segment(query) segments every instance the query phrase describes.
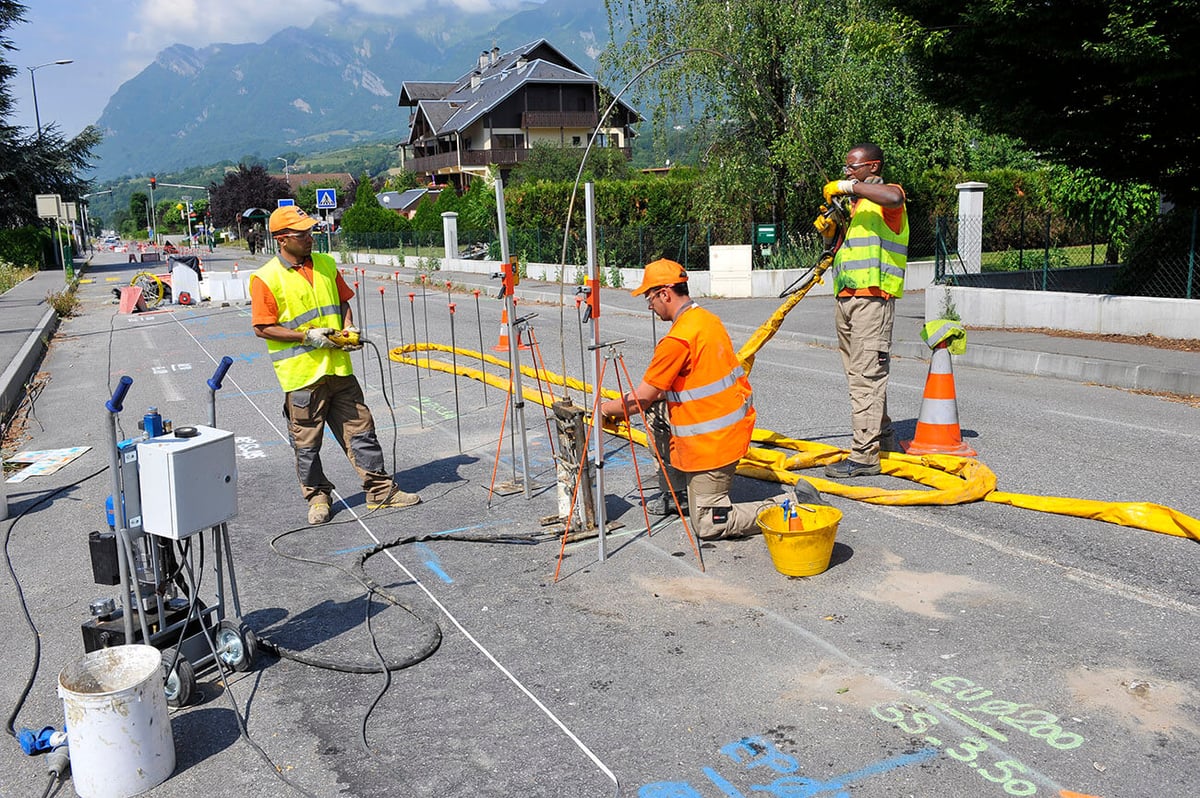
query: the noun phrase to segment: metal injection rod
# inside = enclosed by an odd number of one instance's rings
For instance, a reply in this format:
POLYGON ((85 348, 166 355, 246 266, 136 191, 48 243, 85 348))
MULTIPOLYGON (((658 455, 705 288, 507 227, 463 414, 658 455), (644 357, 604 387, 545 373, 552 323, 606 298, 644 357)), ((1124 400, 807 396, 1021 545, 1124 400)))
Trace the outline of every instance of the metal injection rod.
MULTIPOLYGON (((522 447, 524 494, 528 500, 531 496, 531 485, 528 441, 524 410, 524 401, 519 360, 518 336, 513 329, 509 336, 509 350, 510 382, 513 398, 513 412, 521 439, 522 447)), ((503 186, 503 181, 498 178, 495 183, 499 235, 502 263, 507 264, 509 269, 516 269, 510 260, 503 186)), ((516 319, 515 298, 512 291, 506 291, 505 299, 508 318, 516 319)))
POLYGON ((385 340, 385 348, 388 373, 389 397, 392 406, 394 407, 396 401, 393 376, 392 362, 390 356, 390 341, 387 321, 386 316, 385 286, 380 286, 378 290, 381 298, 381 316, 383 320, 383 328, 385 340))
MULTIPOLYGON (((601 365, 601 336, 599 318, 599 267, 596 248, 595 225, 595 184, 589 181, 585 186, 585 197, 587 244, 587 258, 590 287, 593 298, 591 319, 593 326, 593 387, 592 406, 594 411, 599 406, 601 365)), ((593 412, 593 456, 595 468, 595 484, 594 503, 598 537, 598 558, 602 563, 606 558, 606 538, 603 443, 602 416, 597 412, 593 412)))

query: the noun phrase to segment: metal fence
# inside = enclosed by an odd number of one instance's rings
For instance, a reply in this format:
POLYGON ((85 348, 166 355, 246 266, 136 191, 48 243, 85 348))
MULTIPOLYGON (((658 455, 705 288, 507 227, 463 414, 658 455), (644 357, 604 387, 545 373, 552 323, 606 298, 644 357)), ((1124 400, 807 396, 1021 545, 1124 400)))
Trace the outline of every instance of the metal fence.
MULTIPOLYGON (((708 270, 708 246, 717 243, 713 228, 700 225, 685 224, 676 226, 599 227, 596 232, 598 261, 602 268, 639 267, 650 261, 663 257, 675 260, 690 270, 708 270)), ((440 258, 444 256, 444 241, 442 232, 399 232, 335 233, 330 246, 335 252, 344 250, 405 256, 440 258)), ((563 263, 564 228, 508 228, 508 253, 521 262, 563 263)), ((459 255, 466 258, 499 259, 501 246, 495 231, 459 230, 458 235, 459 255)), ((572 230, 566 241, 565 264, 582 264, 587 262, 586 235, 582 230, 572 230)))
POLYGON ((1029 219, 1029 226, 1022 226, 1017 237, 989 236, 982 220, 939 217, 932 222, 935 257, 935 278, 938 283, 1038 290, 1200 299, 1200 267, 1197 262, 1195 230, 1197 222, 1194 212, 1183 226, 1179 219, 1161 220, 1128 246, 1129 256, 1123 260, 1109 240, 1088 226, 1071 226, 1049 215, 1029 219), (960 242, 981 241, 979 252, 964 252, 960 242))
MULTIPOLYGON (((1127 247, 1132 255, 1120 264, 1111 241, 1099 234, 1090 220, 1081 223, 1049 215, 1029 216, 989 230, 981 218, 910 215, 909 260, 934 260, 937 283, 1058 291, 1111 293, 1166 297, 1200 298, 1200 266, 1196 252, 1200 222, 1193 213, 1164 222, 1127 247), (964 252, 964 242, 978 242, 977 251, 964 252)), ((752 243, 754 269, 792 269, 809 267, 818 261, 824 243, 810 225, 789 229, 781 225, 751 225, 748 229, 687 224, 672 226, 610 226, 597 228, 597 252, 601 269, 636 267, 665 256, 696 272, 709 269, 709 246, 752 243)), ((442 231, 410 232, 335 233, 329 238, 319 236, 315 246, 324 251, 350 251, 439 259, 445 255, 442 231)), ((564 232, 562 228, 509 228, 509 253, 521 262, 563 263, 564 232)), ((494 230, 459 231, 459 257, 499 260, 500 244, 494 230)), ((586 236, 581 228, 567 236, 565 264, 586 264, 586 236)))

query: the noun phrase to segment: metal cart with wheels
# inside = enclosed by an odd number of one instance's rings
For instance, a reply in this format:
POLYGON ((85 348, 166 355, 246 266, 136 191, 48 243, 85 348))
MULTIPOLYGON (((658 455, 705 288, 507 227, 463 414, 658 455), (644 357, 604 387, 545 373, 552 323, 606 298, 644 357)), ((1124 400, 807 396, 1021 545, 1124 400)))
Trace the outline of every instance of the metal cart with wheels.
POLYGON ((92 567, 98 584, 120 585, 119 604, 108 598, 91 602, 92 619, 82 626, 86 651, 113 645, 144 642, 162 650, 168 705, 185 706, 197 690, 196 674, 214 665, 224 670, 247 671, 253 666, 258 646, 254 632, 243 622, 227 522, 237 512, 235 447, 232 433, 215 428, 215 396, 233 359, 224 357, 210 380, 209 424, 172 428, 152 407, 140 424, 143 435, 119 442, 118 422, 132 379, 124 375, 105 408, 110 412, 110 468, 113 475, 109 534, 91 533, 92 567))

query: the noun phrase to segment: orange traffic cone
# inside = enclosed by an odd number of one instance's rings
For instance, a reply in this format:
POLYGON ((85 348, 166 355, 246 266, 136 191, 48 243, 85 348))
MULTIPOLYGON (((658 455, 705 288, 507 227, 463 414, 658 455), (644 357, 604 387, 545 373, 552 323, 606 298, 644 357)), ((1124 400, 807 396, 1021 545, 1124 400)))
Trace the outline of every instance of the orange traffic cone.
POLYGON ((934 348, 915 433, 913 440, 902 443, 905 453, 917 455, 928 454, 948 454, 966 457, 976 456, 976 452, 963 442, 959 424, 955 388, 953 378, 950 354, 944 342, 934 348))
MULTIPOLYGON (((506 306, 502 311, 499 339, 498 343, 492 350, 496 352, 508 352, 510 347, 509 334, 509 326, 506 306)), ((529 346, 518 340, 518 349, 525 350, 529 350, 529 346)))

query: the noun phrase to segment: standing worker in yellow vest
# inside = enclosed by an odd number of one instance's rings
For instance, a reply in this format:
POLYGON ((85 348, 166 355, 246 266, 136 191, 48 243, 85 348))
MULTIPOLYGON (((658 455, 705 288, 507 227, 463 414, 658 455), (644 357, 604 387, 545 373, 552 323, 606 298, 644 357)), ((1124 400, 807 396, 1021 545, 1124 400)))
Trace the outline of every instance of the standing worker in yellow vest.
POLYGON ((331 496, 334 487, 323 471, 319 450, 327 424, 360 477, 369 509, 412 506, 420 501, 419 496, 399 490, 385 466, 382 450, 360 385, 354 376, 349 351, 362 345, 338 346, 329 335, 359 332, 353 326, 349 300, 355 295, 338 272, 332 256, 313 252, 312 228, 318 221, 295 206, 284 206, 270 214, 269 231, 279 246, 279 254, 253 273, 250 282, 254 334, 266 340, 274 370, 285 394, 284 414, 289 419, 289 433, 303 495, 308 504, 308 524, 321 524, 329 521, 331 496))
MULTIPOLYGON (((718 316, 695 304, 689 296, 687 272, 677 263, 663 258, 646 266, 641 286, 631 292, 635 296, 646 295, 649 309, 672 326, 655 347, 653 358, 640 384, 621 398, 603 401, 598 409, 603 416, 627 419, 665 396, 669 416, 671 465, 684 474, 690 520, 700 539, 745 537, 757 532, 757 510, 775 500, 734 504, 728 496, 737 464, 748 449, 756 419, 751 386, 737 358, 729 336, 718 316)), ((679 493, 683 486, 671 486, 679 493)))
POLYGON ((869 142, 853 146, 845 157, 844 179, 828 182, 823 190, 827 204, 839 195, 851 197, 851 215, 842 246, 837 251, 832 265, 836 298, 835 320, 839 346, 848 383, 852 415, 853 441, 849 457, 825 467, 826 476, 843 479, 880 473, 880 451, 899 451, 887 409, 886 391, 889 374, 895 302, 903 293, 909 232, 904 191, 900 185, 885 183, 882 175, 884 155, 881 148, 869 142))

